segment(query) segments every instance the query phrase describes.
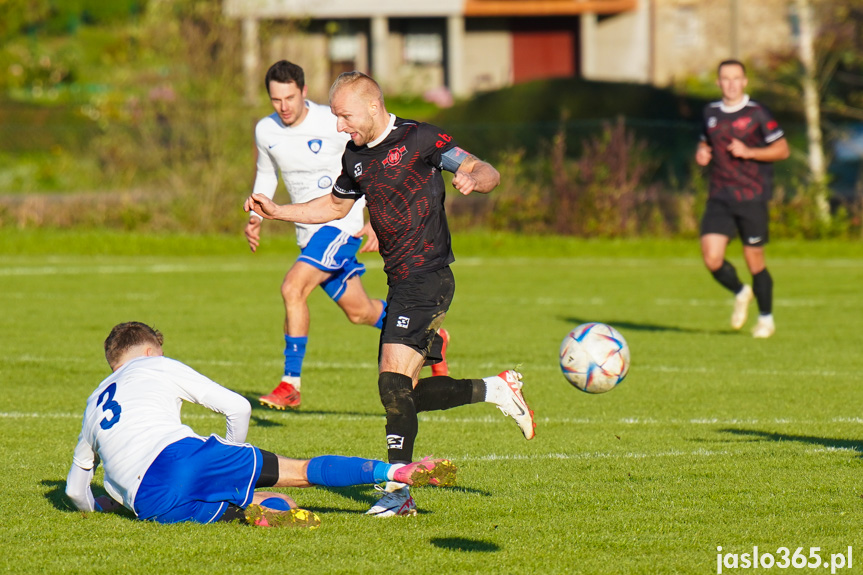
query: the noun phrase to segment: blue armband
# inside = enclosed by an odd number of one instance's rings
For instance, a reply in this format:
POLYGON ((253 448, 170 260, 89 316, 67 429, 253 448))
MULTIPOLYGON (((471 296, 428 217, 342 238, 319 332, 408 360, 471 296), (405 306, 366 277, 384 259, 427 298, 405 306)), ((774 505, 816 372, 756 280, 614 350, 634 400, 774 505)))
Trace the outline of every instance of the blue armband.
POLYGON ((454 173, 456 172, 466 158, 467 159, 471 154, 457 146, 445 152, 441 156, 441 168, 447 171, 454 173))

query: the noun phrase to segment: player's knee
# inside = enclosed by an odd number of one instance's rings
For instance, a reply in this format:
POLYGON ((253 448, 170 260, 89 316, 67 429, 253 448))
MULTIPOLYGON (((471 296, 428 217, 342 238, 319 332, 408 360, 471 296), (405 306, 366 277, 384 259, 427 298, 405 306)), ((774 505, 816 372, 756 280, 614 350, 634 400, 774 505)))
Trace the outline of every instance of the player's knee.
POLYGON ((703 260, 706 267, 711 273, 715 272, 721 268, 723 264, 724 260, 724 254, 708 254, 704 253, 703 256, 703 260))
POLYGON ((293 303, 305 301, 305 296, 301 287, 286 279, 282 284, 281 289, 282 297, 286 303, 293 303))
POLYGON ((359 325, 364 324, 370 325, 374 324, 377 318, 372 316, 367 310, 351 309, 345 309, 344 312, 351 323, 359 325))

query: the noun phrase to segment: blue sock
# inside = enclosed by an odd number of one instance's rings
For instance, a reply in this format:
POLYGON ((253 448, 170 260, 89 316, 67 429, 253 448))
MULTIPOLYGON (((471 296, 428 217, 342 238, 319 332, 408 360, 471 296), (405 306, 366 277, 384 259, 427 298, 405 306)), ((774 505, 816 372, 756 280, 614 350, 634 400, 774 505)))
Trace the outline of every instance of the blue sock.
POLYGON ((379 329, 382 329, 384 320, 386 315, 387 303, 385 300, 379 300, 382 302, 383 306, 381 314, 374 326, 379 329))
POLYGON ((259 505, 275 510, 286 511, 290 510, 290 506, 284 499, 276 497, 271 497, 264 500, 259 505))
POLYGON ((330 487, 339 487, 378 483, 387 480, 387 473, 391 465, 380 461, 352 457, 329 455, 315 457, 311 459, 307 469, 307 477, 310 483, 330 487))
POLYGON ((300 376, 303 361, 305 354, 308 337, 291 337, 285 334, 285 349, 284 354, 285 358, 284 373, 285 376, 300 376))

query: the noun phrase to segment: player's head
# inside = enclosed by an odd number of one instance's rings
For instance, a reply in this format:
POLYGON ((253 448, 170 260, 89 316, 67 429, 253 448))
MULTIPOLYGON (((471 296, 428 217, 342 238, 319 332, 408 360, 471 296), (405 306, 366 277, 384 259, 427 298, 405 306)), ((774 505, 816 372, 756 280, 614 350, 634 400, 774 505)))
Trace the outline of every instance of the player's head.
POLYGON ((717 69, 717 83, 722 92, 724 102, 728 104, 734 104, 739 102, 744 96, 746 86, 748 82, 744 64, 738 60, 730 59, 721 62, 717 69))
POLYGON ((307 88, 304 81, 304 73, 301 67, 286 60, 281 60, 272 65, 268 70, 264 80, 272 106, 280 118, 283 124, 289 126, 301 123, 307 112, 305 104, 305 98, 307 94, 307 88))
POLYGON ((304 72, 302 67, 286 60, 280 60, 272 65, 268 70, 265 77, 265 86, 269 93, 270 87, 270 82, 274 81, 280 83, 295 83, 300 90, 305 89, 304 72))
POLYGON ((341 73, 330 88, 330 104, 332 112, 337 118, 337 130, 349 134, 356 145, 362 146, 376 139, 381 133, 388 123, 390 117, 386 112, 382 90, 376 81, 367 75, 357 71, 341 73))
POLYGON ((133 358, 137 357, 162 355, 163 335, 157 330, 143 323, 134 321, 119 324, 114 326, 104 343, 105 357, 113 372, 133 358))

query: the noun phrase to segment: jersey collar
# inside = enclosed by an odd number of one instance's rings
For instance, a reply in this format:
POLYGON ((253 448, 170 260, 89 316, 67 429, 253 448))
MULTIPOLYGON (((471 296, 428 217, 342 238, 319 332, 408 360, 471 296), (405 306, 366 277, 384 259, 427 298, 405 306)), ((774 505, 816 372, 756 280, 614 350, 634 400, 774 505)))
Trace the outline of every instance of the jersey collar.
POLYGON ((726 106, 723 101, 720 106, 720 110, 725 113, 734 113, 739 111, 746 107, 749 103, 750 99, 749 95, 744 95, 744 96, 740 103, 733 106, 726 106))
POLYGON ((393 129, 396 118, 395 114, 389 113, 390 118, 387 126, 380 136, 373 141, 367 144, 367 148, 372 148, 381 143, 390 133, 393 129))

